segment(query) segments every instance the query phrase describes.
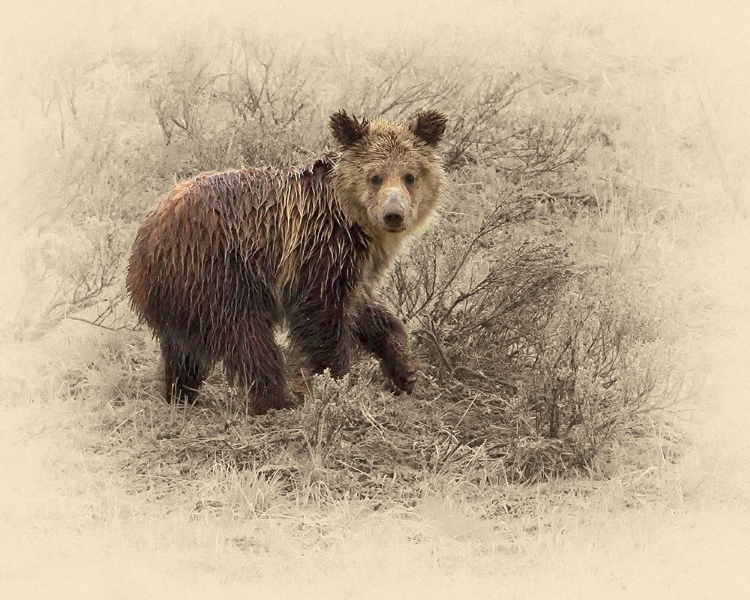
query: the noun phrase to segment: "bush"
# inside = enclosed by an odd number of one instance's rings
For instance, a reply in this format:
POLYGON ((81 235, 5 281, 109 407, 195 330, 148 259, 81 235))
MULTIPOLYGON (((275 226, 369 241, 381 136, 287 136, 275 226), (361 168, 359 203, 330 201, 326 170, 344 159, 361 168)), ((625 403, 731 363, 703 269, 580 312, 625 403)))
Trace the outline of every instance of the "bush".
MULTIPOLYGON (((558 475, 570 469, 592 469, 598 456, 642 414, 675 401, 677 390, 662 387, 670 378, 672 366, 666 344, 659 337, 658 313, 639 297, 638 283, 628 285, 613 267, 580 270, 567 255, 565 244, 539 239, 529 195, 518 189, 505 191, 506 202, 481 206, 475 194, 476 217, 467 223, 450 215, 418 242, 408 257, 394 267, 384 294, 401 317, 409 323, 430 385, 422 397, 441 397, 460 405, 460 409, 440 408, 461 419, 440 425, 450 429, 457 447, 485 449, 484 461, 502 460, 505 478, 526 481, 558 475)), ((453 203, 463 205, 460 196, 453 203)))

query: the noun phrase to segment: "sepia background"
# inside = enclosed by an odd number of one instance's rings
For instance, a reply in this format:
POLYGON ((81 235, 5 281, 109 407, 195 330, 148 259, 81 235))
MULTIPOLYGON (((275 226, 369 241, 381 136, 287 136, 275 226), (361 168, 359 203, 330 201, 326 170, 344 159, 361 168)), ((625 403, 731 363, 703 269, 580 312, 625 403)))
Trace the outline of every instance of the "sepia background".
POLYGON ((748 199, 750 9, 742 2, 238 2, 123 2, 37 2, 4 8, 0 32, 0 468, 0 595, 9 598, 393 597, 738 598, 750 584, 750 526, 748 365, 750 266, 748 199), (406 399, 385 393, 375 362, 364 357, 343 381, 310 376, 289 361, 289 377, 306 401, 300 409, 252 418, 217 369, 205 386, 201 408, 169 407, 161 397, 158 346, 131 314, 122 285, 130 244, 144 215, 175 182, 206 170, 299 163, 331 147, 326 118, 340 108, 371 118, 404 119, 425 108, 439 108, 450 118, 442 151, 450 185, 441 213, 385 278, 381 295, 407 325, 421 368, 418 392, 406 399))

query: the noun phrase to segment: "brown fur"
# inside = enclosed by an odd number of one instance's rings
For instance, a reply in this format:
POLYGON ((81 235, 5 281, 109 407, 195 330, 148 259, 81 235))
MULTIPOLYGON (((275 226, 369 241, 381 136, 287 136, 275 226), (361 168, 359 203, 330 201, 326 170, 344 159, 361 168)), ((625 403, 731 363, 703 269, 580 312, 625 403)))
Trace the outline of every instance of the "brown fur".
POLYGON ((404 327, 373 298, 379 278, 406 238, 422 227, 433 212, 442 193, 443 175, 434 149, 444 130, 445 118, 432 110, 406 123, 360 122, 341 112, 331 117, 331 128, 341 148, 306 165, 285 169, 250 169, 204 174, 179 184, 145 219, 134 244, 126 281, 134 307, 161 341, 169 398, 194 402, 199 387, 216 361, 224 361, 230 383, 248 387, 252 411, 259 413, 293 404, 283 376, 283 360, 272 333, 282 319, 287 319, 291 341, 305 351, 315 372, 328 368, 335 377, 348 371, 350 345, 355 339, 380 359, 384 373, 396 389, 411 391, 415 379, 404 327))

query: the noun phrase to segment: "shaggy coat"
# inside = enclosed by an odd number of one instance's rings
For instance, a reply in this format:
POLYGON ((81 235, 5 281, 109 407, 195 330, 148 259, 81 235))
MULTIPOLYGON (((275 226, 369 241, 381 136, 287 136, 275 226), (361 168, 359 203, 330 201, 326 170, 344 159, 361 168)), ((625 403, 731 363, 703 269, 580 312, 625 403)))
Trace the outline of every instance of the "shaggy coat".
POLYGON ((443 174, 434 149, 443 133, 446 118, 431 110, 406 123, 361 122, 341 112, 331 117, 331 128, 340 148, 307 164, 289 169, 257 168, 203 174, 177 185, 146 218, 135 239, 126 283, 135 309, 160 339, 168 397, 172 400, 193 402, 201 384, 216 361, 224 361, 229 383, 247 388, 251 410, 257 414, 295 404, 284 380, 282 354, 274 339, 274 328, 286 320, 291 341, 303 351, 315 373, 328 368, 335 377, 349 371, 351 343, 355 340, 380 359, 382 370, 395 389, 411 392, 416 377, 403 325, 376 300, 374 293, 382 273, 407 237, 422 227, 435 208, 443 189, 443 174))

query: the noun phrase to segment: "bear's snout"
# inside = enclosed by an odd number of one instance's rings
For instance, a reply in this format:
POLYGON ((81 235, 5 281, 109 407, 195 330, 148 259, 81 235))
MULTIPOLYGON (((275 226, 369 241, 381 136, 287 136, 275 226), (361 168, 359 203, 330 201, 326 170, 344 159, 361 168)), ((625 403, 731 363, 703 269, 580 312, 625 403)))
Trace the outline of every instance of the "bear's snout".
POLYGON ((399 193, 390 193, 383 206, 382 218, 385 228, 392 231, 401 231, 404 227, 405 218, 408 205, 406 199, 399 193))

